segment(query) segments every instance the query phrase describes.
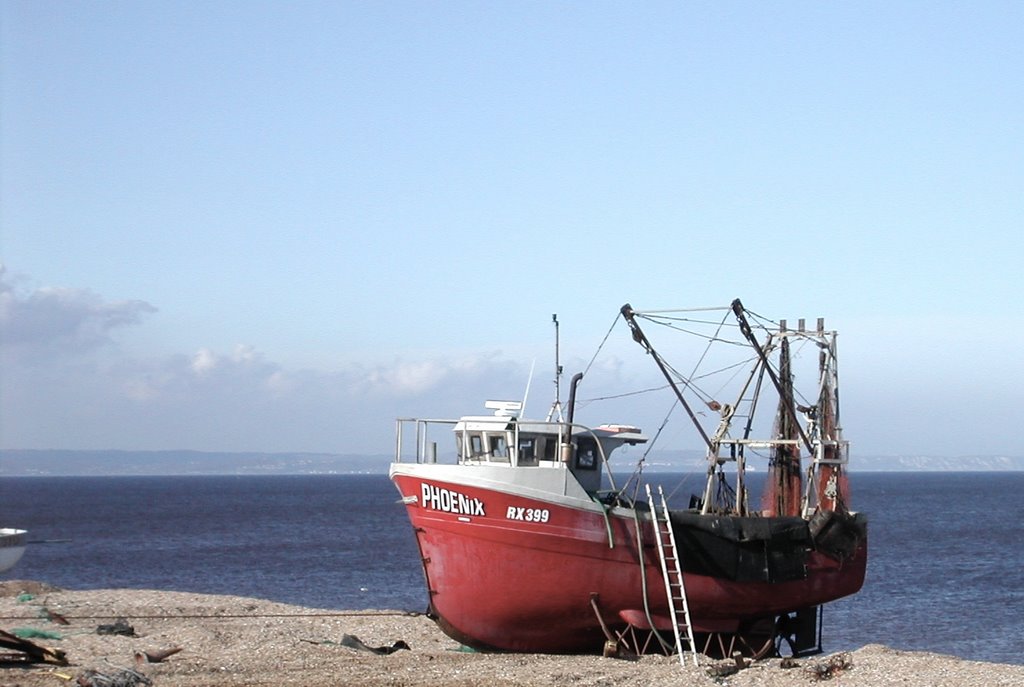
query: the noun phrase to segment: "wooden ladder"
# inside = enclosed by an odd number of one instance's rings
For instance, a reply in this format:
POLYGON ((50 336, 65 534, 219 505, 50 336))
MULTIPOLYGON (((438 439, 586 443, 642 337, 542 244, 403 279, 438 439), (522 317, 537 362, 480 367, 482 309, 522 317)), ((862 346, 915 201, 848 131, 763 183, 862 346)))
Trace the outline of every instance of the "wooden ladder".
POLYGON ((650 485, 646 483, 645 487, 650 507, 657 545, 673 627, 676 650, 681 666, 685 666, 683 643, 684 637, 688 644, 694 665, 698 666, 698 660, 679 555, 671 522, 668 506, 662 487, 658 486, 658 503, 654 499, 650 485))

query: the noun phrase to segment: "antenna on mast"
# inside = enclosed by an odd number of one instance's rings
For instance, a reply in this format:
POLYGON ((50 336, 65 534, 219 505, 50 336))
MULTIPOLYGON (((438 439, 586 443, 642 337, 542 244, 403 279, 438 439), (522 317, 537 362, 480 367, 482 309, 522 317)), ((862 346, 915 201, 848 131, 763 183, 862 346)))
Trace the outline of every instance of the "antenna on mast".
POLYGON ((522 415, 525 416, 525 410, 528 397, 534 373, 536 362, 535 358, 531 363, 531 367, 530 372, 524 393, 521 409, 522 415))
POLYGON ((554 382, 556 391, 555 400, 547 417, 547 421, 551 421, 553 417, 557 417, 557 421, 562 421, 562 411, 560 399, 560 380, 563 370, 560 360, 559 339, 559 324, 557 314, 552 314, 552 319, 555 329, 555 378, 554 382))

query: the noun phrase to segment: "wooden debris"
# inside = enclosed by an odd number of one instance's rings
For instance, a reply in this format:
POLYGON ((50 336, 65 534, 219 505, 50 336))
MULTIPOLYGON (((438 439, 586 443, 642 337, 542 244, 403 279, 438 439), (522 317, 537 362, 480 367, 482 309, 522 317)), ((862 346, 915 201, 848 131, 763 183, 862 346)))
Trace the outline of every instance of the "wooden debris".
POLYGON ((0 648, 17 652, 12 654, 1 654, 0 658, 14 662, 39 663, 52 663, 58 665, 68 665, 64 651, 39 645, 10 633, 0 630, 0 648))
POLYGON ((166 649, 155 650, 149 651, 137 651, 135 654, 136 664, 139 665, 143 663, 160 663, 171 656, 182 651, 182 647, 173 647, 166 649))
POLYGON ((41 610, 42 615, 48 620, 56 624, 63 625, 70 625, 70 622, 61 614, 51 611, 47 607, 42 607, 41 610))

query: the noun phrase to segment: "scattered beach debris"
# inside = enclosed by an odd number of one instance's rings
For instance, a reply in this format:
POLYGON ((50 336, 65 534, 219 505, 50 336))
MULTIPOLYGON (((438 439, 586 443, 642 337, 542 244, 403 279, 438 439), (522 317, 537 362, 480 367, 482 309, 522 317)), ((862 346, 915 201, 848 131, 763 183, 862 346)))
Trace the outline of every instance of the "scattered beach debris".
POLYGON ((169 657, 182 651, 182 647, 170 647, 172 648, 148 651, 139 651, 135 652, 136 665, 140 665, 143 663, 161 663, 169 657))
POLYGON ((813 677, 818 680, 828 680, 853 667, 853 660, 851 654, 847 652, 843 652, 835 655, 824 661, 820 661, 811 665, 806 668, 807 672, 813 677))
POLYGON ((64 638, 59 633, 55 632, 36 628, 27 627, 25 628, 14 628, 11 633, 22 639, 48 639, 59 640, 64 638))
POLYGON ((70 625, 70 622, 62 615, 51 610, 44 606, 40 608, 40 617, 44 618, 56 624, 63 625, 70 625))
POLYGON ((335 642, 328 640, 317 641, 305 639, 301 640, 308 643, 318 645, 338 645, 353 649, 381 655, 388 655, 400 650, 411 650, 411 648, 405 641, 401 640, 394 642, 391 646, 373 647, 368 646, 364 642, 354 635, 344 634, 340 642, 335 642))
POLYGON ((779 667, 783 669, 789 669, 796 668, 800 666, 800 662, 796 658, 792 657, 784 657, 780 662, 779 667))
POLYGON ((353 635, 344 634, 340 644, 349 648, 370 652, 379 655, 388 655, 400 650, 410 650, 409 644, 402 640, 395 641, 391 646, 373 647, 368 646, 357 637, 353 635))
POLYGON ((15 652, 10 654, 6 653, 0 654, 0 661, 36 663, 51 663, 59 665, 68 665, 65 652, 61 650, 42 646, 20 637, 15 634, 0 630, 0 648, 15 652))
POLYGON ((153 682, 144 675, 134 670, 123 668, 112 674, 107 674, 91 669, 85 670, 77 677, 76 682, 79 687, 126 687, 151 686, 153 682))
POLYGON ((751 662, 744 658, 741 652, 736 651, 732 655, 732 662, 722 662, 714 665, 707 669, 707 674, 711 677, 726 677, 732 675, 749 666, 751 662))
POLYGON ((136 636, 134 628, 127 622, 125 618, 119 617, 113 624, 102 624, 97 627, 96 633, 102 635, 119 635, 132 637, 136 636))

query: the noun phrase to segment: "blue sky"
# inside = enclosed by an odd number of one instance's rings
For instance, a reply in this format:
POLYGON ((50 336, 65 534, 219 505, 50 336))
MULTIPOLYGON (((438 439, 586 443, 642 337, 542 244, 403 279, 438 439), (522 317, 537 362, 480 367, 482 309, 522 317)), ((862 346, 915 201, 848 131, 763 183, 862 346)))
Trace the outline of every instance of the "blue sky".
MULTIPOLYGON (((395 415, 449 416, 479 411, 484 398, 519 397, 535 362, 534 411, 542 414, 551 391, 552 313, 559 313, 566 371, 584 367, 625 301, 643 309, 725 304, 737 296, 758 313, 788 318, 825 316, 839 330, 846 430, 855 450, 875 454, 1015 454, 1024 365, 1017 351, 1024 324, 1018 263, 1024 254, 1024 5, 1016 2, 698 3, 518 2, 81 3, 8 1, 0 5, 0 260, 0 344, 0 447, 389 452, 395 415)), ((617 327, 605 365, 626 388, 654 377, 650 363, 617 327)), ((665 402, 639 402, 612 419, 653 427, 665 413, 665 402)))

